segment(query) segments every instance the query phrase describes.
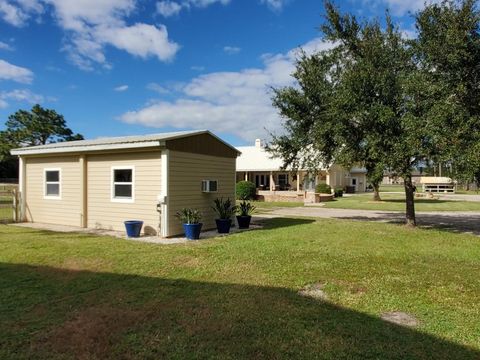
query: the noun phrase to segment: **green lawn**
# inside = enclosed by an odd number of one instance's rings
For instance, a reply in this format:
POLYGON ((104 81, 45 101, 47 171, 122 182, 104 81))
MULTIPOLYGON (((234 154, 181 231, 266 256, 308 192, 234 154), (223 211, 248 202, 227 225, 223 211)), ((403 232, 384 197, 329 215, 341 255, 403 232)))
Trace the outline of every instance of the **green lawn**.
MULTIPOLYGON (((346 197, 337 198, 334 201, 325 203, 325 207, 330 208, 358 209, 371 210, 400 211, 405 211, 405 199, 404 195, 398 194, 381 194, 382 202, 372 202, 373 194, 363 194, 346 197)), ((415 198, 415 206, 417 211, 480 211, 480 202, 455 201, 443 200, 438 200, 422 198, 415 198)))
POLYGON ((270 211, 277 208, 288 207, 303 207, 305 203, 301 202, 273 202, 255 201, 250 202, 256 207, 256 213, 261 213, 270 211))
POLYGON ((383 183, 380 187, 380 192, 402 192, 402 194, 405 190, 403 185, 383 185, 383 183))
MULTIPOLYGON (((8 222, 12 220, 13 220, 12 198, 11 196, 10 196, 0 196, 0 222, 8 222)), ((1 189, 0 192, 1 194, 1 189)))
POLYGON ((185 359, 313 359, 480 359, 480 279, 480 237, 432 230, 410 229, 391 224, 341 221, 337 220, 273 219, 261 230, 181 245, 160 246, 104 237, 46 232, 0 225, 0 359, 185 359), (388 311, 405 311, 417 317, 421 324, 415 329, 390 324, 380 319, 380 314, 388 311), (321 301, 299 296, 297 290, 311 283, 321 283, 330 300, 321 301))

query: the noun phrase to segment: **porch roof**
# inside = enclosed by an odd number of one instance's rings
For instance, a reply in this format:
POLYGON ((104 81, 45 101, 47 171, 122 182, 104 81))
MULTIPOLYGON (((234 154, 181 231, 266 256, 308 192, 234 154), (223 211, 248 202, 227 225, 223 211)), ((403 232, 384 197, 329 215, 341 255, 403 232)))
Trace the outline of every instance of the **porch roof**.
MULTIPOLYGON (((264 147, 256 146, 245 146, 236 148, 242 153, 237 159, 236 165, 237 169, 237 172, 242 172, 281 171, 282 169, 283 161, 279 158, 270 156, 272 155, 266 151, 264 147)), ((325 170, 323 167, 319 170, 325 170)))

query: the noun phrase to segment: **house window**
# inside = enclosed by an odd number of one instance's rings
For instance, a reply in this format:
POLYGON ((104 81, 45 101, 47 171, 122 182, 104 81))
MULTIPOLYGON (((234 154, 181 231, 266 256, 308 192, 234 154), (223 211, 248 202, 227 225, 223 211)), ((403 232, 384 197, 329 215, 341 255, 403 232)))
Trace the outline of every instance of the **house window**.
POLYGON ((60 169, 45 169, 44 178, 44 197, 52 199, 61 199, 61 178, 60 169))
POLYGON ((134 202, 134 167, 112 167, 112 201, 117 202, 134 202))
POLYGON ((268 189, 270 186, 270 176, 268 175, 256 175, 255 179, 256 187, 262 190, 268 189))
POLYGON ((286 187, 288 184, 288 174, 279 174, 278 177, 278 183, 280 187, 286 187))

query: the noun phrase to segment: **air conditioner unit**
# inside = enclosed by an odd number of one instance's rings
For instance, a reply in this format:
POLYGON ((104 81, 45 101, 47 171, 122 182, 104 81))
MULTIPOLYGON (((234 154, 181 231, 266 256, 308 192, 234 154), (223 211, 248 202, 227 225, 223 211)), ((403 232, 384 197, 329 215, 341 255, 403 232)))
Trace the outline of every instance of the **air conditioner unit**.
POLYGON ((202 180, 202 192, 208 193, 211 192, 216 192, 217 190, 217 180, 202 180))

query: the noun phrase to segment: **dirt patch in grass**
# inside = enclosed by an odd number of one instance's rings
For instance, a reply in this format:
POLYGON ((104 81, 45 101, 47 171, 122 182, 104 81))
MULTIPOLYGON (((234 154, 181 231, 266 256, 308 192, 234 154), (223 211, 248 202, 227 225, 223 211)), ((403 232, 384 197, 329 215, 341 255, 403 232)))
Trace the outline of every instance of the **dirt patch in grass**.
POLYGON ((91 307, 75 313, 72 317, 59 326, 53 329, 33 344, 33 349, 38 348, 47 349, 55 353, 78 359, 98 359, 111 358, 113 354, 109 351, 114 344, 117 336, 129 328, 145 318, 146 314, 142 312, 124 309, 102 306, 100 307, 91 307))
POLYGON ((305 297, 309 297, 318 300, 328 300, 328 296, 323 289, 324 289, 325 285, 324 283, 315 283, 306 286, 298 292, 299 295, 305 297))
POLYGON ((101 270, 103 271, 111 269, 111 264, 104 259, 100 258, 78 258, 66 258, 62 264, 62 268, 73 271, 97 271, 101 270))
POLYGON ((189 256, 179 256, 172 260, 172 265, 174 266, 178 266, 190 268, 196 268, 200 266, 201 265, 201 261, 199 257, 189 256))
POLYGON ((419 325, 419 321, 412 315, 407 313, 398 311, 393 311, 395 312, 391 312, 383 313, 381 316, 382 319, 389 322, 399 325, 410 327, 415 327, 419 325))

